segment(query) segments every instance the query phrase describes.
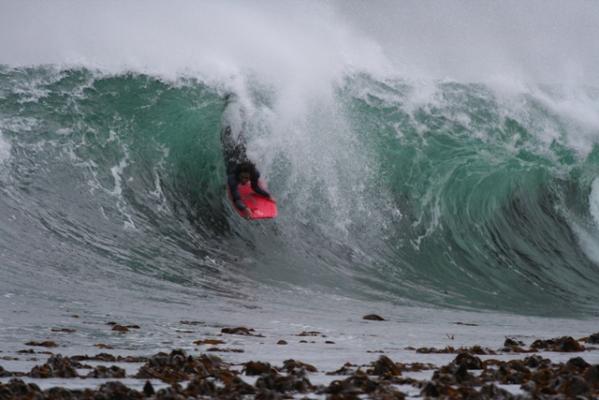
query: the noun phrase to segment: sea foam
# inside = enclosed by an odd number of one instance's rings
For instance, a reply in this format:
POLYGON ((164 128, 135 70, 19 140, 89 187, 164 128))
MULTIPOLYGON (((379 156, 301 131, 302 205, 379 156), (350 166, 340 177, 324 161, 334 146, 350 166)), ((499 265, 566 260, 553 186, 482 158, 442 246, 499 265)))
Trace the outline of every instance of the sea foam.
POLYGON ((11 145, 2 137, 2 133, 0 130, 0 163, 2 163, 9 159, 11 151, 11 145))

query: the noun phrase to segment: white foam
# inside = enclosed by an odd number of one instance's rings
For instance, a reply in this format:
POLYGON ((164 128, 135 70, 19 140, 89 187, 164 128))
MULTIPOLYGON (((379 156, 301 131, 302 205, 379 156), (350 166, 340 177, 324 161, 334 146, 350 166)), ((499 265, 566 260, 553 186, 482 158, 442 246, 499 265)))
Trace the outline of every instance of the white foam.
POLYGON ((494 82, 500 85, 517 86, 524 82, 599 85, 599 6, 597 2, 574 0, 567 3, 551 0, 484 2, 445 1, 441 4, 429 0, 397 2, 392 0, 381 0, 374 3, 355 0, 335 0, 327 2, 260 1, 196 2, 191 0, 128 2, 112 0, 89 4, 66 1, 41 2, 25 0, 0 3, 0 64, 15 65, 48 64, 79 64, 94 68, 149 71, 168 75, 200 72, 207 77, 239 84, 235 78, 250 72, 284 91, 297 92, 321 92, 330 79, 336 79, 348 69, 389 72, 389 59, 394 63, 393 72, 404 77, 494 82))
POLYGON ((579 224, 570 222, 578 239, 580 245, 582 249, 589 259, 596 264, 599 265, 599 250, 597 234, 597 229, 588 229, 579 224))
POLYGON ((591 192, 589 196, 589 200, 590 212, 598 229, 599 229, 599 178, 596 178, 593 182, 591 192))
POLYGON ((577 236, 579 244, 589 259, 598 265, 599 265, 599 178, 596 178, 591 185, 591 191, 589 195, 589 209, 591 221, 576 222, 575 220, 570 220, 570 224, 577 236))
POLYGON ((362 34, 357 33, 326 4, 317 3, 287 2, 197 2, 179 0, 168 4, 157 1, 123 3, 116 1, 86 4, 61 1, 50 3, 27 1, 0 5, 0 64, 15 65, 78 65, 116 72, 132 70, 174 78, 184 75, 193 75, 213 82, 227 82, 238 93, 242 93, 248 79, 253 78, 272 86, 284 101, 295 103, 289 108, 295 110, 300 98, 328 95, 332 83, 342 78, 348 69, 380 71, 387 64, 381 48, 362 34))
POLYGON ((11 146, 2 136, 2 132, 0 129, 0 164, 4 163, 5 161, 9 159, 11 152, 11 146))
MULTIPOLYGON (((573 87, 599 84, 599 3, 574 1, 568 3, 534 0, 524 3, 515 0, 492 3, 449 1, 439 4, 431 1, 405 2, 382 0, 374 4, 348 0, 325 2, 261 1, 200 2, 177 0, 168 4, 159 1, 129 2, 74 3, 69 1, 38 2, 26 0, 0 4, 0 65, 77 65, 117 73, 130 70, 153 74, 172 80, 184 75, 197 77, 220 88, 237 93, 244 107, 252 114, 251 88, 258 84, 272 94, 271 105, 279 128, 284 129, 310 117, 317 103, 330 103, 334 87, 350 72, 363 71, 378 77, 397 77, 424 82, 434 80, 481 81, 509 94, 531 92, 530 87, 539 82, 557 83, 573 87)), ((584 155, 598 139, 599 115, 597 101, 576 93, 559 99, 535 94, 548 108, 575 121, 574 133, 565 138, 565 143, 584 155)), ((413 100, 415 108, 436 94, 436 86, 417 83, 413 100)), ((543 138, 550 144, 556 137, 556 133, 548 129, 543 138)), ((31 100, 43 96, 43 92, 33 92, 31 100)))

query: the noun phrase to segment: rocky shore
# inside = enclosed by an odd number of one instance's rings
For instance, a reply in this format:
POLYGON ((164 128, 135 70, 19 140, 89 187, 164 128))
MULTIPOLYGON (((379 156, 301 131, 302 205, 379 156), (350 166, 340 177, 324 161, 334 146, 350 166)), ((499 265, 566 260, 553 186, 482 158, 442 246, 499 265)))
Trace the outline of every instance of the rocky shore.
MULTIPOLYGON (((230 348, 226 346, 229 337, 244 336, 263 339, 264 335, 249 327, 223 327, 215 337, 198 338, 193 344, 204 347, 196 352, 180 349, 143 356, 125 356, 102 352, 92 355, 62 355, 54 350, 59 346, 51 340, 24 342, 30 348, 16 352, 17 356, 0 355, 0 360, 11 361, 27 356, 46 357, 45 362, 36 365, 27 372, 10 371, 0 365, 0 400, 9 399, 203 399, 213 398, 228 399, 254 398, 261 399, 310 398, 345 399, 369 398, 374 399, 435 398, 452 399, 540 399, 599 398, 599 365, 585 362, 585 354, 599 350, 599 333, 577 339, 567 336, 548 339, 536 339, 528 345, 520 340, 508 338, 494 349, 474 344, 470 347, 418 348, 409 347, 404 349, 417 355, 442 354, 451 355, 451 362, 439 366, 428 362, 404 362, 377 351, 370 363, 356 364, 349 360, 334 370, 323 370, 300 359, 288 359, 276 365, 264 360, 248 360, 241 362, 227 360, 227 354, 244 352, 243 348, 230 348), (75 388, 68 381, 94 380, 106 380, 94 387, 75 388), (41 389, 39 383, 48 378, 63 378, 63 386, 41 389), (551 360, 555 354, 572 355, 564 361, 551 360), (122 381, 140 381, 139 391, 122 381), (136 373, 127 372, 133 365, 136 373)), ((303 331, 296 334, 298 343, 309 343, 311 338, 327 338, 318 331, 303 331)), ((140 327, 113 324, 121 334, 140 327)), ((289 339, 277 341, 277 346, 286 346, 289 339)), ((111 349, 110 345, 96 344, 98 349, 111 349)), ((335 343, 331 340, 324 340, 323 345, 335 343)), ((60 332, 73 333, 66 328, 60 332)))

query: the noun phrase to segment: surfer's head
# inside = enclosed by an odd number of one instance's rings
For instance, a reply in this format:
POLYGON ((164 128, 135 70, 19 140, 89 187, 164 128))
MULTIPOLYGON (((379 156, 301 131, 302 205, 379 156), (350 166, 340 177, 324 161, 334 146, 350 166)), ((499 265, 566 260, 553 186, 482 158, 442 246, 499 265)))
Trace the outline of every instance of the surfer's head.
POLYGON ((245 184, 249 181, 251 177, 249 172, 241 172, 239 175, 239 180, 241 184, 245 184))
POLYGON ((256 169, 254 164, 248 161, 239 164, 237 170, 237 176, 240 183, 245 184, 251 179, 252 175, 256 175, 256 169))

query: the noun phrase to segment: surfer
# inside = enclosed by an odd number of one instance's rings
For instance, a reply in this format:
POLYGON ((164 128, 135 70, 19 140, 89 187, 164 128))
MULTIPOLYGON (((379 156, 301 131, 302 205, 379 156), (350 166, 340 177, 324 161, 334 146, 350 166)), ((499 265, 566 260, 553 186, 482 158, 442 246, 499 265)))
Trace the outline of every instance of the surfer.
POLYGON ((229 188, 234 205, 241 212, 248 218, 252 218, 252 212, 242 200, 238 189, 238 185, 244 185, 250 182, 252 190, 256 193, 270 199, 271 195, 265 190, 259 186, 258 182, 260 174, 254 163, 249 160, 246 153, 245 140, 241 131, 237 136, 237 138, 233 138, 231 126, 226 126, 221 133, 221 139, 223 143, 224 157, 226 166, 227 178, 227 184, 229 188))
POLYGON ((232 198, 235 205, 238 209, 244 213, 247 218, 251 218, 251 209, 247 207, 242 200, 238 188, 239 184, 244 185, 250 182, 252 190, 256 193, 270 199, 272 195, 258 185, 258 181, 260 174, 254 164, 250 161, 245 161, 236 165, 232 174, 228 175, 228 179, 227 181, 232 198))

